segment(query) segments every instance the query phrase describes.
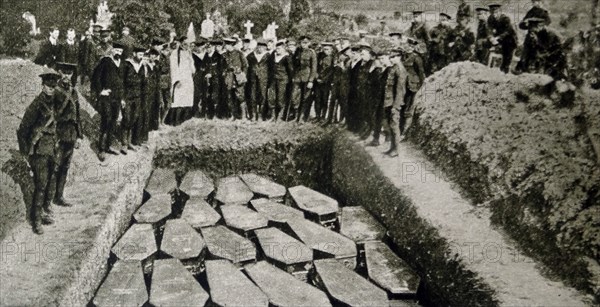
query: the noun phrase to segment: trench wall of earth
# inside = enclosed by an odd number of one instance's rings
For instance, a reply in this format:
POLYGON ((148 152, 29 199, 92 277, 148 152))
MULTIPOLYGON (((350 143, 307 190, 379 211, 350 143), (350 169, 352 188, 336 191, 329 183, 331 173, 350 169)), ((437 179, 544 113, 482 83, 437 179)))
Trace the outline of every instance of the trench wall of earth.
POLYGON ((545 264, 547 273, 552 276, 558 276, 570 285, 599 297, 600 279, 597 260, 600 256, 600 105, 600 92, 586 89, 570 90, 566 84, 555 83, 547 76, 525 74, 517 76, 504 74, 475 63, 455 63, 428 78, 416 98, 413 126, 409 130, 409 140, 416 144, 455 182, 459 184, 465 195, 476 204, 490 208, 493 222, 503 227, 521 246, 527 255, 545 264))

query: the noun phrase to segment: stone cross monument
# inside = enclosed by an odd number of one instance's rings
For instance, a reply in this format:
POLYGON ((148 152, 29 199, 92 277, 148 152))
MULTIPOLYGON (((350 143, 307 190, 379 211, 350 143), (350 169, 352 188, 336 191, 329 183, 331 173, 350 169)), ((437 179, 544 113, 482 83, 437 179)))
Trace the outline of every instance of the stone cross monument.
POLYGON ((244 26, 246 29, 246 33, 245 38, 249 39, 253 39, 253 34, 252 36, 251 30, 254 25, 250 20, 246 20, 248 21, 244 24, 244 26))

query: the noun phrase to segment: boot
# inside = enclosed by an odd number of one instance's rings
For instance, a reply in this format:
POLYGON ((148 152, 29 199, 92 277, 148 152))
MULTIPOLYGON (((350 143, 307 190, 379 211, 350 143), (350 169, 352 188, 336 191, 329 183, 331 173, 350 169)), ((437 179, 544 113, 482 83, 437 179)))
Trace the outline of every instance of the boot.
POLYGON ((380 142, 379 142, 378 138, 374 138, 369 144, 366 145, 369 147, 376 147, 380 146, 380 142))
POLYGON ((387 152, 387 155, 394 158, 399 156, 399 155, 396 149, 391 150, 388 154, 387 152))
POLYGON ((42 225, 41 220, 34 220, 32 223, 32 229, 34 233, 38 235, 42 235, 44 232, 42 225))
POLYGON ((70 207, 74 206, 70 203, 68 203, 61 195, 61 197, 56 199, 55 202, 56 205, 64 207, 70 207))

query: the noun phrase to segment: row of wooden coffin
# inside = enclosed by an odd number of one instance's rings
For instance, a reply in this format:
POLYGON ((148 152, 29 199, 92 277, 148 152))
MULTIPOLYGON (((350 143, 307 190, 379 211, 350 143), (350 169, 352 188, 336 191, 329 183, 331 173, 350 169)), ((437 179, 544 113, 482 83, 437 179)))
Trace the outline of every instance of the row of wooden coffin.
POLYGON ((211 178, 201 171, 191 171, 186 174, 178 187, 174 170, 160 169, 154 169, 145 189, 151 196, 164 195, 176 190, 184 193, 191 198, 208 200, 214 193, 213 206, 224 205, 246 205, 254 198, 265 198, 279 203, 283 201, 300 209, 311 219, 322 224, 330 224, 336 221, 339 208, 338 201, 304 186, 296 186, 289 189, 264 177, 253 174, 246 174, 218 179, 216 186, 211 178))

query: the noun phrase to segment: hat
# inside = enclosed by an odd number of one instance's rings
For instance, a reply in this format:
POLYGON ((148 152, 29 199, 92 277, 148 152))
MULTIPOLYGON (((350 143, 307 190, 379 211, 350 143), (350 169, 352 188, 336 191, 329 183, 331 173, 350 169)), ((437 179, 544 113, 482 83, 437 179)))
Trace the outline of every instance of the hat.
POLYGON ((154 37, 156 38, 153 38, 151 45, 155 46, 160 45, 166 44, 165 43, 165 42, 162 38, 158 37, 154 37))
POLYGON ((245 43, 250 43, 252 40, 249 38, 244 38, 241 40, 245 43))
POLYGON ((91 26, 93 27, 91 28, 96 29, 103 29, 103 26, 99 24, 95 24, 91 26))
POLYGON ((284 40, 280 40, 276 42, 275 46, 278 47, 284 45, 285 45, 285 41, 284 40))
POLYGON ((531 25, 536 25, 540 23, 545 22, 545 19, 537 17, 532 17, 525 20, 531 25))
POLYGON ((366 50, 373 51, 372 47, 370 45, 366 44, 359 44, 358 46, 358 50, 363 51, 361 50, 366 50))
POLYGON ((112 47, 115 48, 121 49, 125 49, 125 45, 121 42, 119 41, 115 41, 112 43, 112 47))
POLYGON ((108 29, 102 29, 99 31, 101 35, 106 36, 110 35, 112 31, 108 29))
POLYGON ((267 46, 267 41, 265 39, 261 38, 260 38, 256 40, 257 44, 257 46, 261 45, 263 46, 267 46))
POLYGON ((404 51, 405 50, 401 47, 397 47, 399 48, 394 48, 391 50, 390 51, 390 57, 401 56, 404 51))
POLYGON ((359 36, 364 36, 369 33, 365 30, 359 30, 358 32, 359 36))
POLYGON ((388 34, 389 37, 398 36, 400 36, 400 38, 403 34, 399 32, 392 32, 388 34))
POLYGON ((74 72, 77 68, 78 65, 73 63, 61 62, 57 62, 56 65, 58 66, 56 66, 59 71, 72 72, 74 72))
POLYGON ((160 55, 160 52, 156 49, 152 48, 146 52, 148 53, 146 54, 153 55, 160 55))
POLYGON ((489 12, 489 9, 484 7, 477 7, 475 10, 475 11, 480 12, 489 12))
POLYGON ((333 42, 329 42, 325 41, 327 42, 321 42, 321 46, 326 47, 331 47, 335 44, 333 42))
POLYGON ((309 41, 312 39, 308 36, 304 35, 302 36, 299 37, 301 38, 297 39, 302 42, 303 41, 309 41))
POLYGON ((351 50, 351 47, 347 47, 343 49, 339 52, 342 54, 344 54, 349 50, 351 50))
POLYGON ((494 4, 490 4, 488 7, 491 9, 494 9, 499 8, 503 5, 495 3, 494 4))
POLYGON ((451 16, 445 13, 440 13, 440 17, 445 17, 451 20, 452 18, 451 16))
POLYGON ((139 45, 136 45, 132 47, 132 52, 136 53, 139 52, 146 52, 147 50, 148 49, 144 47, 139 45))
POLYGON ((54 70, 50 68, 46 67, 44 67, 42 73, 38 75, 42 80, 42 84, 44 85, 53 86, 53 87, 57 85, 57 83, 61 76, 54 70))
POLYGON ((224 42, 220 39, 212 39, 211 41, 210 39, 210 44, 213 45, 222 45, 223 43, 224 42))
POLYGON ((416 16, 423 14, 423 11, 417 10, 415 10, 411 13, 416 16))
POLYGON ((353 45, 349 48, 353 51, 358 51, 360 50, 360 46, 358 45, 353 45))
POLYGON ((234 44, 238 41, 234 38, 224 38, 223 41, 226 44, 234 44))

